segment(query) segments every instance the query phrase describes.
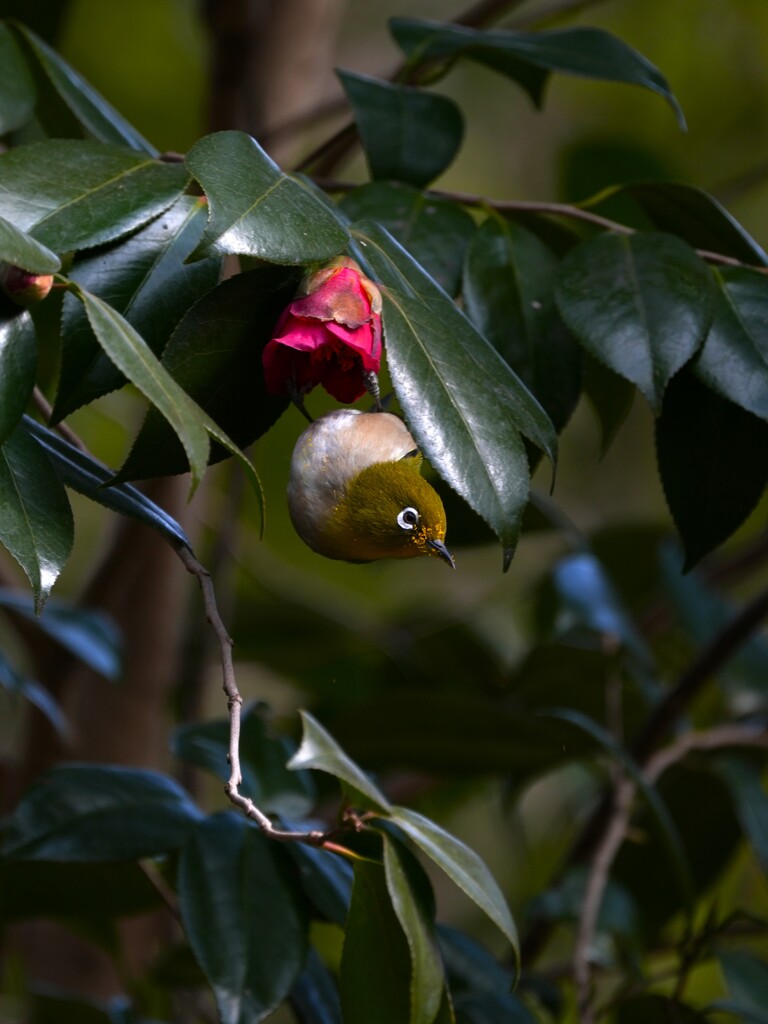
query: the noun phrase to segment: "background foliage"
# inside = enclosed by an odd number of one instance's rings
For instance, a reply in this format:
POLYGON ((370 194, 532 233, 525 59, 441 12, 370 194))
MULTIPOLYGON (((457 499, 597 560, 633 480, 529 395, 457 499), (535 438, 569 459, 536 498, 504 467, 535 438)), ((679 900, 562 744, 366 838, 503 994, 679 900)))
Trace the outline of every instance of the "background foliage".
MULTIPOLYGON (((133 3, 131 13, 80 0, 34 14, 0 4, 0 258, 61 285, 29 310, 4 304, 0 340, 0 542, 0 681, 7 701, 0 908, 3 925, 2 1014, 12 1020, 259 1020, 318 1022, 766 1020, 764 713, 768 337, 763 155, 766 13, 759 4, 683 3, 675 13, 629 4, 420 4, 418 12, 337 3, 296 4, 301 31, 281 5, 133 3), (347 249, 383 287, 388 390, 422 446, 446 501, 456 575, 430 565, 327 565, 302 548, 287 524, 282 493, 301 416, 263 388, 259 354, 305 266, 347 249), (241 743, 245 794, 284 828, 333 829, 331 849, 270 841, 223 799, 228 737, 217 650, 177 555, 193 548, 212 572, 247 707, 241 743)), ((330 405, 313 394, 314 416, 330 405)))

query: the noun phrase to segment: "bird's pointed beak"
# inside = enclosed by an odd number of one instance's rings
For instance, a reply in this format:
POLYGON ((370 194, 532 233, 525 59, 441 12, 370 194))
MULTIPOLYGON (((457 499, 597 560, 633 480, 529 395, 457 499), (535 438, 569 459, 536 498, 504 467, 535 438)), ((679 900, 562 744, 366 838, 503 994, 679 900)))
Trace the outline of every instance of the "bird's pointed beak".
POLYGON ((448 564, 449 564, 452 569, 455 569, 455 562, 453 557, 443 542, 436 539, 428 539, 425 545, 430 549, 430 553, 434 553, 448 564))

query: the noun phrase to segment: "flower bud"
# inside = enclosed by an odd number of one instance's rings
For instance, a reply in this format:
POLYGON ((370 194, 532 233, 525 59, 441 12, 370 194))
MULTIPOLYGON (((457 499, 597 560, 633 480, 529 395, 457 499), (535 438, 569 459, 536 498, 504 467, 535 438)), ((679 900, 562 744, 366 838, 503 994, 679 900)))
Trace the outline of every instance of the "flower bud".
POLYGON ((26 307, 44 299, 48 294, 53 284, 53 276, 49 274, 41 275, 29 272, 15 265, 0 261, 0 287, 9 299, 17 305, 26 307))
POLYGON ((376 286, 364 275, 355 261, 342 256, 307 274, 301 283, 297 296, 280 317, 273 336, 265 348, 263 358, 266 385, 270 392, 300 397, 319 384, 340 402, 353 402, 366 392, 366 377, 378 372, 381 360, 381 296, 376 286))

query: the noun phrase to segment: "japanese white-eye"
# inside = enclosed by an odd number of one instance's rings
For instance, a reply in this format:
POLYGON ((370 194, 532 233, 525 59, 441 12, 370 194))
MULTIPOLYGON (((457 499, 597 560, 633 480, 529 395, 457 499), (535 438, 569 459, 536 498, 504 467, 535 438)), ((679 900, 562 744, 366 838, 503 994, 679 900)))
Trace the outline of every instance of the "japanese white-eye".
POLYGON ((289 512, 296 531, 312 550, 329 558, 353 562, 435 555, 454 567, 454 561, 444 543, 446 516, 440 496, 420 473, 421 455, 414 439, 400 418, 385 412, 364 413, 358 410, 339 409, 322 416, 307 428, 296 443, 292 459, 288 491, 289 512))

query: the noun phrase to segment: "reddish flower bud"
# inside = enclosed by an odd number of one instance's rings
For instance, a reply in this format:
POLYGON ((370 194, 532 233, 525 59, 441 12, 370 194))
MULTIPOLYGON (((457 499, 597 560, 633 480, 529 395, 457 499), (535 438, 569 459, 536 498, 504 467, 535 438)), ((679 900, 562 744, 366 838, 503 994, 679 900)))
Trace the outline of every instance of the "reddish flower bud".
POLYGON ((53 284, 53 275, 40 275, 28 272, 20 267, 0 261, 0 287, 11 301, 20 306, 27 306, 42 300, 47 296, 53 284))
POLYGON ((375 285, 363 275, 358 265, 349 258, 339 257, 305 278, 296 298, 281 315, 272 338, 264 349, 263 358, 266 385, 270 392, 301 397, 319 384, 339 402, 351 403, 366 392, 364 373, 378 373, 381 360, 381 296, 375 285))

